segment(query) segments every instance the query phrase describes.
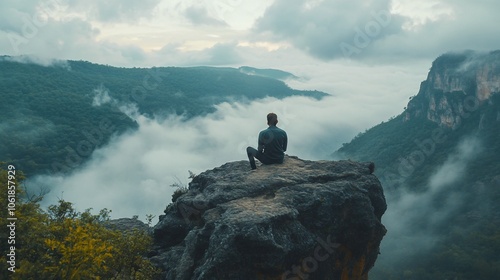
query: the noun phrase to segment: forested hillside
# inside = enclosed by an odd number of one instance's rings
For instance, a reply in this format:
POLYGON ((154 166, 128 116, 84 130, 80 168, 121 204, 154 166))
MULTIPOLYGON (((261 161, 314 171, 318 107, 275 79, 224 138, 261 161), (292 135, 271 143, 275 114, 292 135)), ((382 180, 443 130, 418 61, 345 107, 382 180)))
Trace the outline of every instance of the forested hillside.
POLYGON ((336 157, 365 161, 374 161, 377 167, 375 172, 382 182, 388 198, 388 235, 384 240, 379 260, 371 275, 372 279, 496 279, 500 272, 500 174, 500 51, 485 54, 472 52, 444 54, 434 61, 427 80, 423 82, 417 95, 411 98, 403 113, 360 134, 336 152, 336 157))
POLYGON ((96 148, 106 144, 113 135, 119 135, 126 131, 137 127, 132 114, 136 112, 150 117, 163 118, 171 114, 182 115, 186 118, 209 113, 215 110, 214 105, 226 101, 236 101, 245 102, 269 96, 279 98, 295 95, 303 95, 320 98, 326 94, 315 91, 303 91, 293 90, 280 80, 242 73, 239 69, 229 68, 196 67, 188 68, 169 67, 147 68, 120 68, 81 61, 62 61, 49 66, 15 62, 18 58, 2 57, 0 63, 0 159, 14 164, 29 176, 42 173, 70 172, 88 158, 96 148))

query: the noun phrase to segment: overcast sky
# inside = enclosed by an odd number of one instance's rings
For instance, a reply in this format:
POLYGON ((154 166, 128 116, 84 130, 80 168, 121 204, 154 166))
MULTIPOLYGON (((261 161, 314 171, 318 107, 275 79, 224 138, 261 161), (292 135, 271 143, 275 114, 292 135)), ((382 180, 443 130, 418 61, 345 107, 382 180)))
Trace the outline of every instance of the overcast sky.
POLYGON ((146 0, 142 1, 122 0, 25 0, 25 1, 0 1, 0 55, 32 55, 41 63, 49 63, 54 59, 88 60, 92 62, 126 67, 153 66, 197 66, 201 65, 238 67, 244 65, 262 68, 278 68, 292 73, 305 79, 291 84, 294 88, 320 90, 337 95, 346 95, 355 98, 352 103, 362 107, 364 102, 380 102, 382 96, 386 113, 377 115, 376 121, 380 121, 400 112, 410 96, 416 94, 420 82, 425 79, 432 60, 445 52, 469 49, 485 51, 496 50, 500 45, 500 26, 497 19, 500 2, 491 0, 468 1, 462 0, 424 0, 420 1, 400 0, 323 0, 256 0, 252 1, 234 0, 203 1, 199 0, 146 0))
POLYGON ((420 1, 398 0, 372 0, 360 1, 338 0, 257 0, 253 1, 233 0, 204 1, 186 0, 146 0, 142 1, 122 0, 27 0, 23 1, 2 1, 0 5, 0 51, 7 55, 30 54, 50 58, 88 60, 95 62, 121 66, 200 65, 250 65, 258 67, 269 67, 310 64, 335 63, 344 58, 380 63, 403 62, 417 58, 431 60, 444 51, 468 49, 487 50, 496 49, 500 42, 496 13, 500 7, 500 2, 491 0, 468 1, 462 0, 424 0, 420 1))
POLYGON ((410 96, 415 95, 433 60, 444 52, 470 49, 484 51, 499 49, 500 44, 500 26, 497 20, 500 2, 491 0, 466 1, 462 0, 368 0, 364 1, 342 0, 256 0, 252 1, 236 0, 203 1, 199 0, 30 0, 20 1, 0 1, 0 55, 30 55, 40 63, 47 64, 54 60, 83 60, 116 66, 196 66, 200 65, 237 67, 245 65, 261 68, 276 68, 291 72, 303 79, 289 82, 293 88, 322 90, 333 95, 320 102, 296 97, 283 100, 258 100, 249 105, 235 104, 221 104, 216 113, 206 118, 185 122, 175 119, 158 121, 139 118, 141 126, 137 133, 117 139, 110 145, 96 152, 91 161, 71 178, 42 178, 38 181, 58 189, 54 194, 80 203, 80 207, 112 208, 116 216, 130 216, 134 214, 160 214, 173 190, 167 186, 177 177, 186 182, 187 170, 198 172, 215 167, 229 160, 245 159, 244 147, 254 143, 259 130, 265 128, 265 114, 270 111, 277 112, 283 126, 292 136, 289 153, 312 159, 325 157, 359 132, 402 112, 410 96), (210 150, 202 150, 195 140, 211 143, 210 150), (229 126, 232 130, 231 139, 215 132, 226 131, 229 126), (117 180, 109 181, 108 174, 116 174, 117 180), (172 137, 173 130, 183 137, 172 137), (85 195, 99 192, 100 196, 85 195), (107 187, 104 193, 103 182, 107 187))
MULTIPOLYGON (((464 0, 424 0, 420 1, 400 0, 271 0, 222 0, 212 1, 190 0, 146 0, 142 1, 122 0, 26 0, 22 1, 1 1, 0 6, 0 55, 32 55, 42 62, 57 59, 83 60, 116 66, 194 66, 203 65, 236 67, 246 65, 262 68, 278 68, 309 79, 309 83, 294 85, 298 87, 311 88, 342 94, 344 89, 337 83, 348 84, 364 75, 381 75, 369 85, 375 89, 391 83, 416 91, 420 81, 424 79, 432 61, 444 52, 470 49, 487 51, 500 48, 500 27, 497 23, 497 13, 500 9, 500 2, 491 0, 468 1, 464 0), (413 80, 400 79, 398 75, 413 75, 413 80)), ((395 92, 398 109, 407 92, 395 92)))

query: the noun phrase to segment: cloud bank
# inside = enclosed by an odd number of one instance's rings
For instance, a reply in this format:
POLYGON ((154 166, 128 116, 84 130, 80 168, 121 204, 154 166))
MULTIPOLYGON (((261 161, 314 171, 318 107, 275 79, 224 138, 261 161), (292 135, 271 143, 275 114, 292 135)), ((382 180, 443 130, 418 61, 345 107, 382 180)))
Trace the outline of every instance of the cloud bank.
MULTIPOLYGON (((357 63, 325 64, 320 67, 329 71, 312 71, 308 68, 284 64, 284 68, 288 68, 303 79, 289 81, 290 87, 298 89, 318 89, 332 94, 332 96, 319 100, 302 97, 292 97, 281 100, 270 98, 247 103, 224 103, 216 106, 216 112, 207 116, 186 120, 181 117, 149 118, 139 115, 136 104, 123 104, 112 99, 104 85, 89 93, 95 107, 106 103, 125 113, 140 124, 137 131, 113 139, 109 145, 94 151, 89 161, 72 175, 67 177, 44 177, 32 178, 29 185, 35 189, 45 186, 52 191, 45 201, 45 206, 57 202, 58 197, 74 203, 81 210, 91 207, 95 209, 109 208, 113 210, 113 218, 138 215, 142 218, 147 214, 160 215, 174 190, 170 185, 177 182, 177 177, 184 183, 188 182, 188 170, 199 173, 229 161, 246 159, 245 148, 256 145, 258 132, 267 127, 265 116, 270 112, 277 113, 280 121, 279 125, 288 132, 290 139, 288 154, 307 159, 317 159, 327 157, 356 134, 399 113, 406 104, 409 96, 414 95, 416 87, 425 76, 422 70, 409 71, 393 66, 380 67, 376 76, 369 71, 363 71, 363 66, 357 63), (395 78, 399 84, 392 83, 395 78)), ((428 65, 422 64, 424 70, 428 65)))
MULTIPOLYGON (((151 119, 144 116, 134 115, 140 126, 137 131, 118 137, 105 147, 94 151, 89 162, 82 166, 70 176, 40 176, 31 180, 28 184, 29 188, 48 187, 50 190, 43 202, 45 206, 56 203, 59 197, 74 203, 79 210, 90 208, 98 210, 104 208, 112 209, 112 218, 138 216, 142 219, 148 214, 160 215, 171 199, 171 195, 175 189, 169 186, 179 180, 184 184, 188 183, 188 170, 197 173, 219 166, 229 161, 246 160, 245 147, 256 145, 258 132, 266 127, 266 115, 270 112, 278 113, 279 126, 287 131, 289 138, 288 154, 298 156, 305 159, 330 159, 330 154, 344 142, 349 141, 361 128, 370 126, 375 116, 361 107, 351 108, 345 104, 350 100, 337 97, 327 97, 322 100, 317 100, 305 97, 292 97, 281 100, 268 98, 247 104, 237 103, 224 103, 217 105, 216 112, 205 117, 198 117, 187 120, 177 116, 171 116, 164 119, 151 119)), ((98 91, 96 97, 101 103, 105 98, 105 91, 98 91)))
POLYGON ((355 1, 338 0, 332 1, 292 1, 278 0, 267 10, 263 17, 256 22, 256 32, 270 32, 276 40, 290 41, 295 46, 318 58, 328 60, 340 57, 349 57, 362 53, 364 49, 390 35, 400 33, 403 18, 391 13, 391 1, 369 1, 361 4, 355 1))
POLYGON ((422 193, 410 192, 406 187, 386 193, 388 208, 383 217, 383 222, 388 231, 381 245, 381 254, 377 261, 376 270, 387 268, 389 269, 411 259, 419 254, 426 254, 441 238, 437 229, 446 224, 448 219, 466 203, 465 195, 458 190, 456 186, 465 176, 468 163, 476 157, 481 151, 481 140, 474 136, 470 136, 463 139, 456 148, 454 153, 450 155, 444 163, 434 171, 433 175, 428 179, 427 190, 422 193))
POLYGON ((386 0, 367 1, 362 4, 358 2, 342 0, 328 1, 293 1, 277 0, 268 8, 263 16, 256 22, 254 31, 261 36, 277 42, 286 42, 320 60, 328 60, 347 58, 371 61, 396 63, 402 60, 427 57, 432 59, 445 52, 468 49, 483 50, 492 50, 498 48, 500 37, 492 35, 500 31, 497 25, 492 24, 496 15, 490 11, 500 8, 500 3, 489 1, 472 2, 466 1, 433 0, 417 2, 405 0, 390 1, 386 0))

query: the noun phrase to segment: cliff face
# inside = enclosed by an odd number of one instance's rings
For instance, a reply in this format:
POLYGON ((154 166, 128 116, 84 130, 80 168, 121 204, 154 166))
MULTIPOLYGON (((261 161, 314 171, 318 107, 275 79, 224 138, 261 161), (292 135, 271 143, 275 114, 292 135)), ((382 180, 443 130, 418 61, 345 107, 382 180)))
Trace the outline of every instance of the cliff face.
POLYGON ((443 55, 434 61, 426 81, 422 83, 419 93, 408 104, 405 114, 405 120, 420 117, 424 117, 442 126, 454 129, 458 127, 466 117, 477 109, 491 98, 493 94, 500 92, 500 51, 482 54, 470 51, 459 54, 447 54, 443 55))
POLYGON ((151 259, 164 270, 166 279, 327 279, 331 280, 366 279, 369 270, 374 264, 379 252, 379 245, 386 231, 380 220, 387 207, 380 182, 373 174, 373 164, 347 161, 309 161, 287 156, 283 165, 260 166, 256 171, 250 171, 247 161, 231 162, 196 176, 189 185, 189 191, 167 207, 153 231, 156 248, 151 259))

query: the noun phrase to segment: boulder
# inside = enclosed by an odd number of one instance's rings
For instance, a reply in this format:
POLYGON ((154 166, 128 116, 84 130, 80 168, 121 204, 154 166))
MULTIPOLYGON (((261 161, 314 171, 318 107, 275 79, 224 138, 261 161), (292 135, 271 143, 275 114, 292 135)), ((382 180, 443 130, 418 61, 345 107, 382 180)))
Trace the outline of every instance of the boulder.
POLYGON ((283 164, 257 166, 257 170, 252 171, 247 161, 231 162, 198 175, 190 182, 188 191, 167 207, 158 224, 153 227, 154 245, 151 260, 164 271, 163 279, 327 279, 331 280, 367 279, 368 272, 373 266, 379 253, 379 245, 386 231, 380 220, 386 209, 386 202, 380 182, 373 173, 374 164, 349 161, 312 161, 286 156, 283 164))
POLYGON ((122 231, 120 232, 127 232, 137 230, 146 232, 150 232, 150 230, 149 226, 140 220, 136 217, 132 218, 122 218, 110 220, 105 223, 105 226, 109 229, 122 231))

